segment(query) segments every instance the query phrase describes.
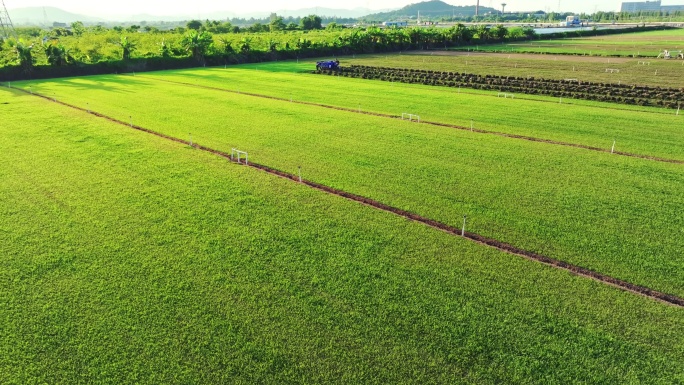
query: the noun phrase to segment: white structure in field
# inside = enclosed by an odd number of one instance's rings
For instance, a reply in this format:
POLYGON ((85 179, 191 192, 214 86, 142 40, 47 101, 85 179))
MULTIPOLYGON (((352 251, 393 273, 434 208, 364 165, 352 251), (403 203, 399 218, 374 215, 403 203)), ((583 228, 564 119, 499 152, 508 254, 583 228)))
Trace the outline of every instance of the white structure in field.
POLYGON ((237 160, 237 163, 240 163, 241 155, 244 155, 245 164, 248 165, 248 153, 243 151, 238 150, 234 148, 232 148, 231 153, 231 160, 237 160))
POLYGON ((406 119, 406 118, 410 121, 415 121, 419 123, 420 123, 420 116, 414 114, 406 113, 402 113, 402 117, 401 115, 402 120, 406 119))

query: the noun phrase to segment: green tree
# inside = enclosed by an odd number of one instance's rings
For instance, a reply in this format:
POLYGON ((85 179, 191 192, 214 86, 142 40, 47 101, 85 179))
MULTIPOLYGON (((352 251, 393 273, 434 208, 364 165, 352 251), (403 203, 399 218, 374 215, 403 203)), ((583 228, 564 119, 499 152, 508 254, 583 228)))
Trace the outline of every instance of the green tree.
POLYGON ((232 42, 225 38, 221 37, 220 36, 219 41, 223 46, 222 52, 224 56, 226 58, 231 56, 235 54, 235 50, 232 46, 232 42))
POLYGON ((315 15, 308 15, 310 16, 303 17, 300 21, 300 26, 302 30, 309 30, 322 29, 322 20, 319 16, 315 15))
POLYGON ((71 26, 73 34, 77 36, 81 36, 86 30, 86 29, 83 23, 79 21, 78 21, 71 23, 71 26))
POLYGON ((73 62, 73 58, 70 54, 68 49, 67 49, 61 44, 54 42, 52 42, 45 45, 44 48, 45 53, 48 63, 53 66, 64 66, 69 64, 73 62))
POLYGON ((201 66, 205 64, 205 55, 213 44, 213 38, 211 33, 205 31, 199 32, 195 30, 190 30, 183 38, 181 44, 201 66))
POLYGON ((171 48, 169 44, 164 40, 166 39, 162 39, 161 43, 160 41, 160 45, 159 52, 161 57, 170 57, 171 55, 171 48))
POLYGON ((136 44, 133 42, 129 40, 127 36, 121 36, 119 44, 121 46, 122 50, 122 59, 125 60, 129 60, 131 57, 132 52, 136 49, 136 44))
POLYGON ((32 51, 34 46, 33 44, 29 45, 20 41, 16 43, 15 48, 20 67, 22 68, 24 72, 29 73, 32 71, 35 59, 34 59, 32 51))
POLYGON ((493 27, 490 31, 492 36, 499 40, 504 40, 504 39, 508 34, 508 29, 504 26, 500 24, 493 27))
POLYGON ((476 26, 476 31, 478 38, 481 42, 485 42, 489 40, 491 35, 489 27, 485 24, 480 24, 476 26))
POLYGON ((202 26, 202 22, 198 20, 190 20, 186 25, 187 28, 191 30, 199 31, 202 26))
POLYGON ((251 38, 243 38, 240 45, 240 52, 245 55, 248 55, 251 50, 251 38))
POLYGON ((275 16, 275 17, 271 19, 269 26, 271 32, 280 31, 285 29, 286 25, 283 20, 283 17, 277 16, 275 16))

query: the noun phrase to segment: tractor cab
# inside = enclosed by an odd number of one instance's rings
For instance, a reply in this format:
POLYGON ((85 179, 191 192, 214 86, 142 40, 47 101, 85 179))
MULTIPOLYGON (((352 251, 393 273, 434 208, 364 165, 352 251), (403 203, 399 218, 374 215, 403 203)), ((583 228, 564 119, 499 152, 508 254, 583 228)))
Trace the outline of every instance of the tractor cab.
POLYGON ((332 61, 318 61, 316 64, 316 69, 320 71, 321 70, 338 70, 339 68, 339 60, 334 60, 332 61))

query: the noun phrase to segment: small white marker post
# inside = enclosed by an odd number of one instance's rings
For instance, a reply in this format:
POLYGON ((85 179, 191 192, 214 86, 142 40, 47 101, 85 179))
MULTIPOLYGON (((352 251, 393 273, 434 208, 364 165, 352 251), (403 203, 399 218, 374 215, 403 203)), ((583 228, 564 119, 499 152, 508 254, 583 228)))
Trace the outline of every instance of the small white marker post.
POLYGON ((466 219, 466 215, 464 215, 463 220, 463 225, 461 235, 463 238, 465 234, 466 219))
POLYGON ((471 127, 471 132, 473 131, 474 123, 474 122, 471 118, 471 122, 470 129, 471 127))
POLYGON ((559 104, 562 104, 562 97, 560 97, 559 100, 559 104))
POLYGON ((676 116, 678 116, 680 111, 680 107, 679 104, 676 112, 676 116))
POLYGON ((32 94, 32 88, 30 85, 29 90, 29 91, 32 96, 33 92, 32 94))
POLYGON ((133 127, 132 118, 132 116, 129 116, 130 122, 130 127, 133 127))
POLYGON ((87 113, 90 113, 89 104, 90 103, 86 103, 87 105, 87 113))
POLYGON ((358 110, 359 114, 361 111, 361 106, 359 103, 358 110))
POLYGON ((611 150, 611 154, 615 153, 614 152, 616 141, 614 140, 611 150))
POLYGON ((299 182, 302 183, 301 168, 301 166, 298 166, 298 172, 299 178, 299 182))
POLYGON ((189 144, 192 148, 193 144, 191 133, 189 133, 189 144))

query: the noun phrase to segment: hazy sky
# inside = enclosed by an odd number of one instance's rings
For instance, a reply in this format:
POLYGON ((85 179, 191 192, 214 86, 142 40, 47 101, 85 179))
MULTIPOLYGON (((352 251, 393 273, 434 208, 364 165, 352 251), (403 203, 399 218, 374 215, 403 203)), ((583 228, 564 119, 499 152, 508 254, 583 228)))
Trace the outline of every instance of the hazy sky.
MULTIPOLYGON (((232 1, 198 0, 183 1, 140 0, 95 1, 90 0, 3 0, 8 9, 37 6, 51 6, 63 9, 71 12, 103 17, 122 14, 126 15, 146 13, 156 15, 195 14, 202 14, 214 11, 231 11, 236 13, 259 12, 266 12, 284 9, 295 9, 316 7, 339 8, 349 9, 359 7, 377 9, 399 8, 408 4, 421 2, 418 0, 355 0, 333 1, 307 0, 290 0, 286 1, 266 0, 232 1)), ((570 12, 592 12, 597 9, 606 11, 619 10, 622 0, 554 0, 550 1, 534 0, 480 0, 480 5, 493 7, 499 9, 502 2, 507 2, 506 10, 515 11, 526 11, 535 10, 556 11, 560 10, 570 12)), ((474 5, 476 0, 446 0, 447 3, 454 5, 474 5)), ((674 2, 666 0, 665 4, 674 2)))

